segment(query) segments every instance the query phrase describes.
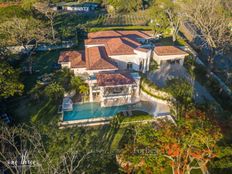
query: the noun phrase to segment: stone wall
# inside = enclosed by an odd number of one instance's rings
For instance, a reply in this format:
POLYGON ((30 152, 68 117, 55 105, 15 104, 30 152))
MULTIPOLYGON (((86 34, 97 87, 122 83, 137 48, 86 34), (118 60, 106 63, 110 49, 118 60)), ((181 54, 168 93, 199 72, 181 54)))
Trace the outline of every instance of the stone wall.
POLYGON ((172 97, 171 95, 166 92, 165 91, 154 84, 147 79, 142 78, 144 79, 141 80, 141 91, 142 91, 149 95, 150 96, 151 96, 160 100, 167 101, 171 99, 172 97))

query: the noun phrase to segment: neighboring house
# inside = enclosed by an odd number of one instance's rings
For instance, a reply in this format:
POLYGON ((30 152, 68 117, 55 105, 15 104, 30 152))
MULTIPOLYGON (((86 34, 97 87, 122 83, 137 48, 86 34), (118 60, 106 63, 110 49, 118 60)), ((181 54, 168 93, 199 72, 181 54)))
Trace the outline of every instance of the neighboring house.
POLYGON ((56 11, 63 11, 80 12, 88 12, 92 10, 96 10, 101 8, 100 4, 98 3, 88 2, 84 3, 72 2, 64 3, 66 2, 60 2, 62 3, 58 3, 55 5, 51 6, 52 9, 56 11))
POLYGON ((158 66, 161 66, 163 64, 178 64, 183 65, 185 57, 189 55, 188 53, 182 50, 177 47, 173 46, 155 46, 153 53, 153 59, 157 62, 158 66))
POLYGON ((66 67, 72 70, 74 74, 87 77, 86 81, 89 85, 89 96, 90 102, 100 102, 102 107, 129 104, 139 101, 139 90, 140 78, 138 71, 144 73, 148 71, 152 50, 146 47, 141 43, 145 43, 151 36, 150 32, 134 31, 99 31, 101 32, 89 33, 88 35, 88 39, 85 40, 85 51, 66 51, 61 53, 58 61, 62 68, 66 67))

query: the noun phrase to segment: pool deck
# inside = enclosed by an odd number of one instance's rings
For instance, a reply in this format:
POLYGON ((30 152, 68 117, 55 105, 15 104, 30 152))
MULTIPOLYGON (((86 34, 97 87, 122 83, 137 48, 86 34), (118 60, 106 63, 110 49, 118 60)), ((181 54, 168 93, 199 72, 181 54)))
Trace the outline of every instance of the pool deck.
MULTIPOLYGON (((165 118, 170 120, 170 109, 168 103, 164 102, 160 102, 159 100, 152 98, 149 96, 145 94, 141 93, 140 97, 141 101, 137 103, 115 107, 101 108, 100 105, 98 107, 98 103, 76 103, 73 111, 66 113, 68 112, 63 112, 62 115, 61 120, 58 124, 60 128, 69 127, 73 127, 78 126, 82 127, 91 126, 101 126, 107 124, 109 124, 111 119, 120 112, 138 110, 146 112, 154 117, 155 118, 150 120, 153 121, 159 118, 165 118)), ((146 120, 140 120, 142 121, 137 121, 140 122, 149 122, 146 120)))

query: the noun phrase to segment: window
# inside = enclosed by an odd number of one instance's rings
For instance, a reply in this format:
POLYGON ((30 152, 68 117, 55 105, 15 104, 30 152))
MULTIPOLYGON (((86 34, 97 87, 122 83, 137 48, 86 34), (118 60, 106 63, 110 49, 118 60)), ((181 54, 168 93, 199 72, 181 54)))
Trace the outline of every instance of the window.
POLYGON ((143 68, 144 61, 142 60, 140 63, 139 69, 142 70, 143 68))
POLYGON ((127 68, 128 70, 132 70, 133 66, 134 65, 130 62, 127 63, 127 68))

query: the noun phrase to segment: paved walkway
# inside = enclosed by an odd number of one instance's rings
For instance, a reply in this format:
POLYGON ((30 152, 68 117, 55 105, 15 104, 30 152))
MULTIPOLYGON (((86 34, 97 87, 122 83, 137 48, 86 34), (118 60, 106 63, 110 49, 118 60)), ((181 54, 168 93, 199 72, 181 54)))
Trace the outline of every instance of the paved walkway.
POLYGON ((178 64, 167 64, 161 66, 160 69, 155 72, 149 74, 149 79, 159 86, 162 87, 163 87, 166 85, 166 81, 169 79, 180 77, 187 79, 189 82, 193 83, 194 95, 195 100, 198 102, 202 102, 206 100, 214 102, 216 102, 214 98, 211 95, 206 89, 206 88, 201 85, 198 81, 192 79, 190 75, 188 73, 186 69, 182 66, 178 64))

